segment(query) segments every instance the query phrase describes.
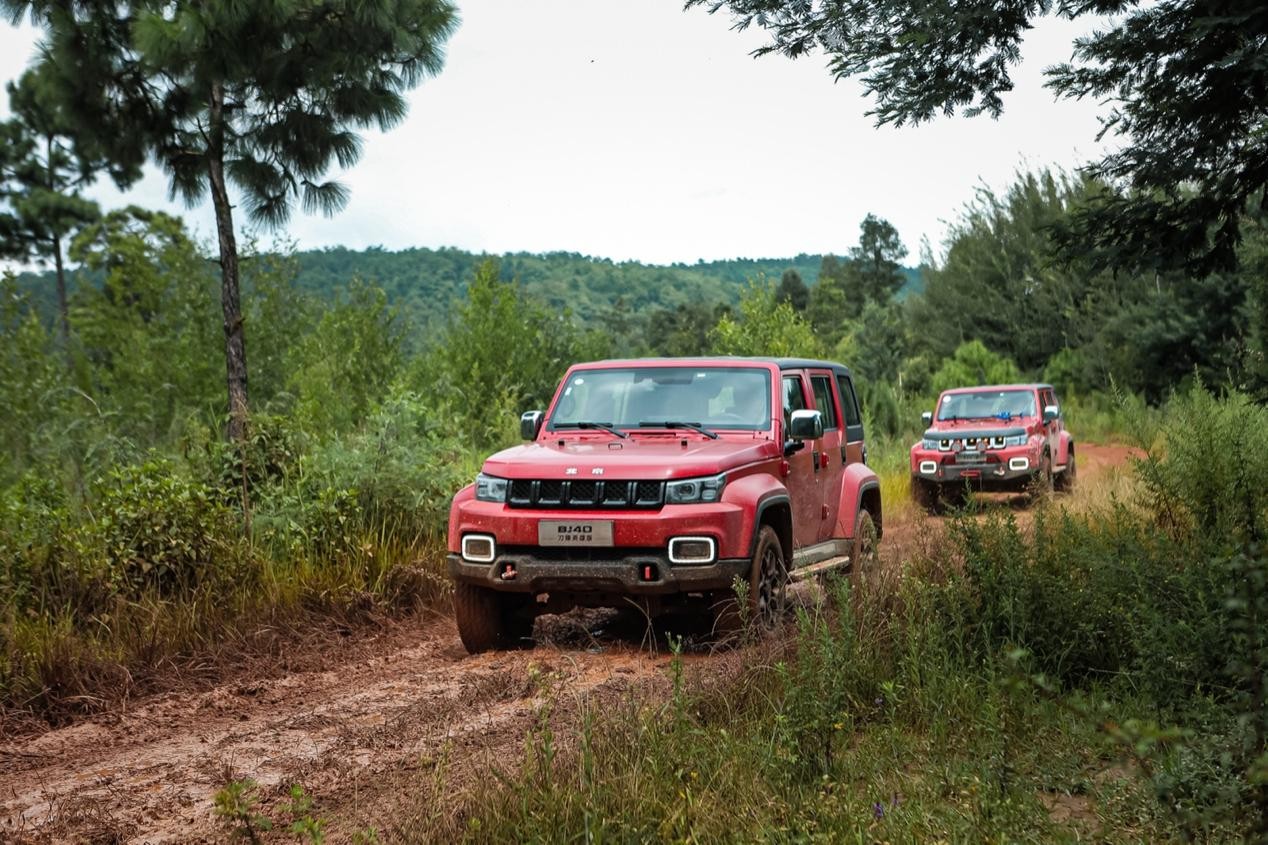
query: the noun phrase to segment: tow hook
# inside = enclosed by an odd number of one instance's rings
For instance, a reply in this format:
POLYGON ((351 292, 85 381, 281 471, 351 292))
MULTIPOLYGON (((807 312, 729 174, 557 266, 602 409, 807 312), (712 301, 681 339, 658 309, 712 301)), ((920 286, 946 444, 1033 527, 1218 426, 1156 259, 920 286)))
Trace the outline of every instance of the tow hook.
POLYGON ((504 565, 504 569, 500 575, 501 580, 507 581, 514 580, 517 574, 514 563, 509 562, 504 565))

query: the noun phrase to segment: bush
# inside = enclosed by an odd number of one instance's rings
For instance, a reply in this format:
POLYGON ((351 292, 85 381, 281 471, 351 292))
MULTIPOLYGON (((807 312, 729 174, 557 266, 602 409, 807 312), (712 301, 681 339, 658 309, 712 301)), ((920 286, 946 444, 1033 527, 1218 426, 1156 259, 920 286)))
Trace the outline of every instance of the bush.
POLYGON ((960 344, 951 359, 944 362, 932 378, 932 391, 938 393, 953 388, 980 385, 1014 383, 1021 379, 1020 371, 1014 362, 989 350, 981 341, 974 340, 960 344))
POLYGON ((110 584, 131 597, 152 589, 164 596, 187 594, 213 574, 233 575, 234 564, 241 559, 240 527, 232 511, 218 501, 216 491, 179 473, 171 463, 158 459, 116 470, 94 484, 94 520, 84 528, 90 543, 101 552, 110 584))

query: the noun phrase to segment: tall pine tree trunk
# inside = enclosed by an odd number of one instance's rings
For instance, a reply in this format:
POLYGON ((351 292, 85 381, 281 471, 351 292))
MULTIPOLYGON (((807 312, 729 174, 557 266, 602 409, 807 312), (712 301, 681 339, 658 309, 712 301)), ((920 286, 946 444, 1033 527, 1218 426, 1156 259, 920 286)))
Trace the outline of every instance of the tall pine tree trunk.
POLYGON ((211 124, 208 164, 212 198, 218 235, 220 262, 222 273, 222 305, 226 346, 227 381, 229 407, 228 437, 235 442, 245 441, 248 417, 247 369, 243 321, 241 311, 238 260, 231 208, 224 173, 224 159, 223 86, 217 82, 212 89, 210 114, 211 124))
POLYGON ((65 270, 62 255, 62 245, 60 235, 54 235, 53 244, 61 335, 64 349, 69 359, 70 349, 70 334, 68 310, 68 299, 65 275, 65 270))
POLYGON ((211 94, 208 164, 212 198, 217 227, 222 281, 221 295, 226 349, 227 383, 229 406, 228 438, 238 446, 241 475, 241 500, 246 533, 251 534, 251 521, 246 447, 248 418, 247 369, 243 320, 240 302, 239 269, 231 207, 224 175, 224 93, 222 83, 213 83, 211 94))

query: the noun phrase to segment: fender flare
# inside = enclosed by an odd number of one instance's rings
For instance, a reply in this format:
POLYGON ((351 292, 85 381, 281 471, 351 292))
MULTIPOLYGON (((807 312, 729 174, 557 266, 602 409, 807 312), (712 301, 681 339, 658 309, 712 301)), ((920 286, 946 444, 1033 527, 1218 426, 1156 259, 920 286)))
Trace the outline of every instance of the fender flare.
MULTIPOLYGON (((751 473, 726 484, 721 501, 740 507, 744 511, 743 530, 750 541, 746 544, 750 559, 755 550, 758 536, 758 528, 766 511, 772 507, 782 504, 791 509, 791 500, 786 487, 775 476, 765 473, 751 473)), ((785 552, 791 554, 791 547, 786 545, 785 552)), ((787 536, 787 543, 791 544, 791 536, 787 536)))
POLYGON ((1070 451, 1074 448, 1075 442, 1073 435, 1063 430, 1060 434, 1058 440, 1058 453, 1054 462, 1056 464, 1064 465, 1068 464, 1070 451))
POLYGON ((872 469, 861 463, 853 463, 844 469, 841 493, 837 514, 837 524, 833 536, 852 540, 859 510, 867 505, 872 505, 869 509, 876 526, 878 538, 883 535, 883 516, 880 479, 872 469))

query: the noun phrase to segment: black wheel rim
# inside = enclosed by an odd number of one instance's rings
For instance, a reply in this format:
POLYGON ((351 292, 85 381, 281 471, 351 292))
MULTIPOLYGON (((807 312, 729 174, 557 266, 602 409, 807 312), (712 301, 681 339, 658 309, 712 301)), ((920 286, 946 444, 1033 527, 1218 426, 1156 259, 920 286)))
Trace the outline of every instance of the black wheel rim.
POLYGON ((762 553, 756 594, 755 611, 756 621, 763 626, 772 625, 782 611, 784 592, 784 584, 781 576, 782 563, 778 549, 773 545, 768 545, 762 553))

